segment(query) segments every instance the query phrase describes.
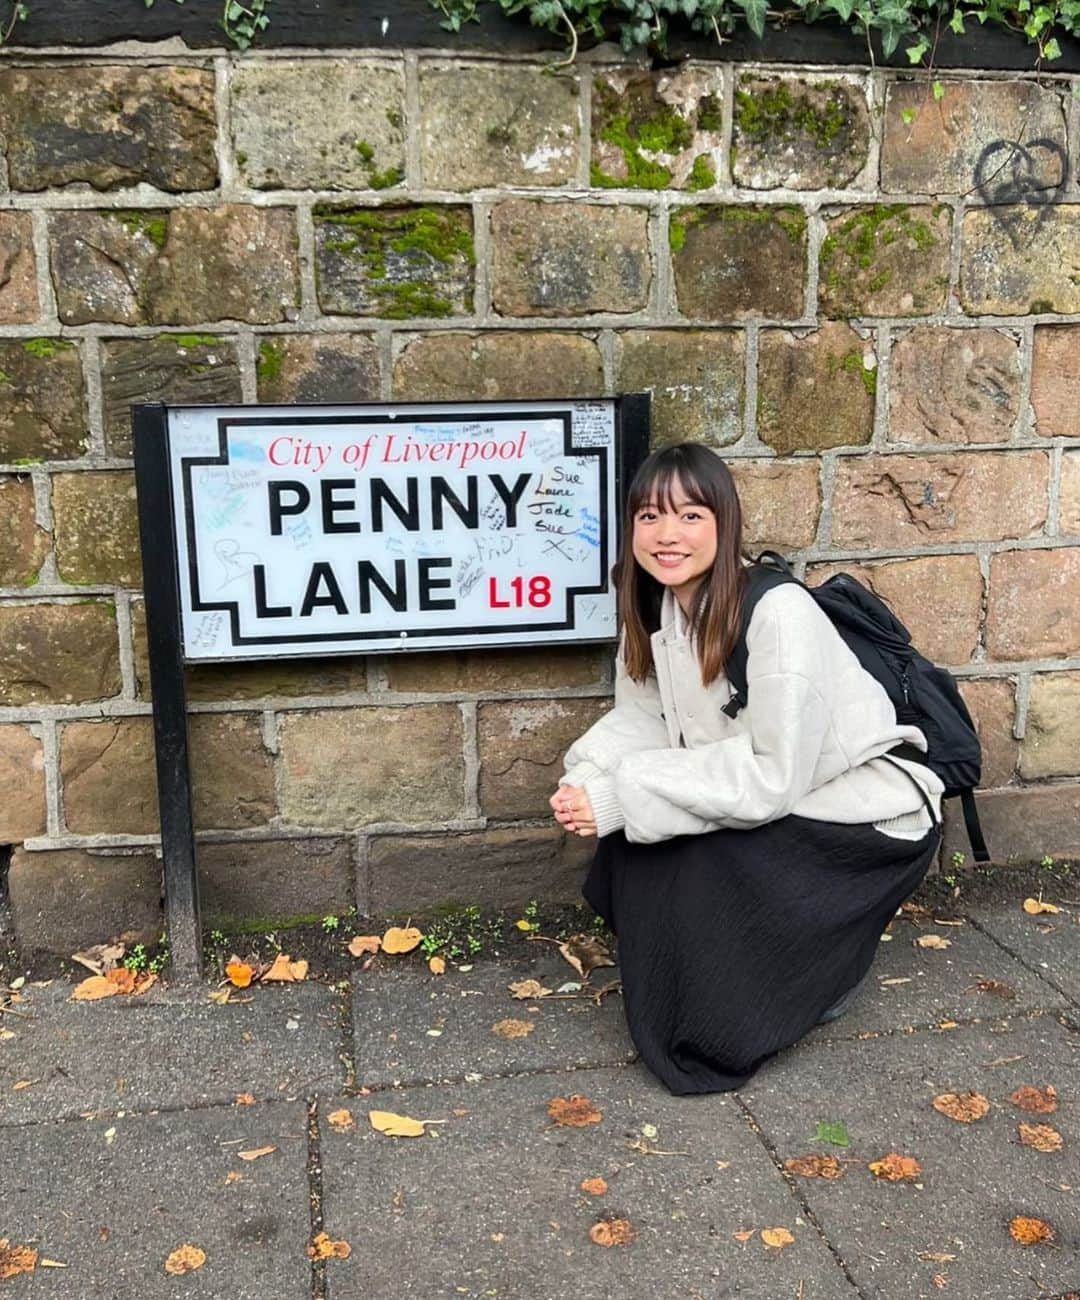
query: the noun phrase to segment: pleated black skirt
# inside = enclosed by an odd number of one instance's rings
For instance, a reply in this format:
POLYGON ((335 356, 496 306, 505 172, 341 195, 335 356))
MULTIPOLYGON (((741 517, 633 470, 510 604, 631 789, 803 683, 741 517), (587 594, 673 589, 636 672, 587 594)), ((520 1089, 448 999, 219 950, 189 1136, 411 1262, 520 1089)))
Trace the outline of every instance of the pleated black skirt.
POLYGON ((916 842, 887 836, 869 826, 829 823, 792 816, 749 830, 724 830, 645 845, 630 843, 622 832, 603 837, 583 889, 586 900, 616 933, 623 996, 630 1034, 645 1064, 677 1095, 738 1089, 767 1058, 801 1038, 838 999, 869 972, 885 925, 924 877, 939 844, 937 828, 916 842))

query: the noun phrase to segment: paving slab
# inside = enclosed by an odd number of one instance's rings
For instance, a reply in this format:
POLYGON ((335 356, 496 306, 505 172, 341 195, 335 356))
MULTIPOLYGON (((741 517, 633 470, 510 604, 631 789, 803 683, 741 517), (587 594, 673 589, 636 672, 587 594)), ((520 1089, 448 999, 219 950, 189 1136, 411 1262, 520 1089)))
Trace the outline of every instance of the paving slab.
MULTIPOLYGON (((403 968, 353 976, 353 1015, 357 1083, 369 1087, 413 1083, 421 1080, 448 1081, 474 1075, 487 1077, 523 1071, 616 1064, 634 1059, 636 1052, 627 1031, 621 993, 613 991, 596 1002, 588 996, 552 996, 529 1001, 515 999, 508 990, 509 983, 532 978, 555 991, 575 975, 562 960, 538 959, 516 962, 480 963, 464 973, 450 967, 444 976, 435 976, 425 969, 403 968), (492 1028, 506 1019, 533 1026, 523 1037, 505 1038, 492 1028)), ((604 967, 593 972, 588 988, 596 989, 618 979, 618 970, 604 967)))
MULTIPOLYGON (((1027 915, 1018 900, 1012 904, 981 908, 970 913, 975 924, 1011 952, 1039 971, 1042 979, 1068 997, 1074 1005, 1080 1007, 1080 906, 1074 906, 1056 915, 1027 915)), ((1053 890, 1046 901, 1063 896, 1053 890)), ((1073 898, 1080 886, 1073 886, 1073 898)))
POLYGON ((781 1159, 825 1152, 852 1161, 839 1181, 798 1178, 798 1185, 825 1234, 852 1272, 866 1300, 937 1300, 941 1295, 983 1300, 1034 1300, 1080 1290, 1080 1106, 1076 1105, 1080 1040, 1052 1014, 995 1027, 985 1024, 854 1042, 821 1043, 797 1048, 768 1064, 740 1093, 743 1100, 781 1159), (966 1126, 939 1114, 930 1103, 941 1092, 980 1092, 992 1105, 986 1117, 966 1126), (1052 1115, 1026 1115, 1006 1099, 1019 1084, 1055 1085, 1061 1102, 1052 1115), (873 1177, 866 1165, 891 1152, 915 1157, 923 1167, 917 1183, 886 1183, 873 1177), (1011 1239, 1006 1226, 1018 1214, 1049 1221, 1057 1236, 1053 1245, 1023 1248, 1011 1239), (1045 1154, 1019 1143, 1018 1122, 1048 1123, 1064 1137, 1063 1150, 1045 1154), (810 1140, 819 1123, 845 1123, 852 1143, 848 1149, 810 1140))
POLYGON ((341 997, 327 986, 313 982, 278 988, 259 987, 250 992, 251 1001, 217 1005, 209 1001, 207 988, 191 992, 156 988, 139 997, 116 997, 96 1002, 72 1002, 70 985, 57 980, 44 987, 24 986, 16 1017, 4 1014, 2 1027, 15 1035, 0 1041, 0 1126, 80 1115, 90 1111, 113 1112, 231 1103, 239 1092, 261 1099, 291 1098, 343 1086, 346 1070, 341 1060, 341 997), (31 1085, 14 1091, 13 1084, 30 1079, 31 1085))
POLYGON ((465 1300, 727 1300, 851 1300, 857 1294, 730 1095, 673 1097, 638 1063, 627 1067, 552 1073, 429 1088, 405 1088, 325 1103, 324 1114, 338 1104, 351 1110, 356 1127, 342 1133, 320 1123, 324 1218, 329 1236, 350 1242, 351 1257, 327 1265, 328 1300, 360 1300, 375 1295, 465 1300), (418 1139, 390 1138, 374 1131, 366 1119, 368 1106, 443 1122, 418 1139), (554 1127, 547 1102, 573 1093, 584 1095, 602 1115, 602 1121, 582 1128, 554 1127), (628 1221, 637 1237, 628 1244, 604 1248, 591 1241, 588 1230, 606 1215, 628 1221), (795 1240, 786 1247, 768 1247, 758 1233, 767 1228, 786 1228, 795 1240), (580 1190, 582 1180, 600 1177, 607 1182, 607 1193, 595 1197, 580 1190), (645 1154, 634 1142, 677 1154, 645 1154), (751 1230, 754 1235, 740 1243, 732 1234, 751 1230))
POLYGON ((0 1188, 0 1235, 38 1250, 40 1257, 64 1263, 65 1268, 39 1268, 5 1283, 18 1297, 61 1297, 65 1300, 154 1300, 201 1297, 211 1300, 310 1300, 311 1266, 305 1252, 311 1236, 307 1162, 307 1117, 305 1104, 270 1103, 169 1114, 133 1115, 42 1124, 5 1130, 0 1188), (202 1268, 181 1277, 164 1272, 165 1258, 184 1243, 198 1246, 207 1256, 202 1268), (275 1151, 252 1161, 241 1161, 236 1153, 273 1145, 275 1151))
POLYGON ((930 919, 919 925, 898 917, 891 923, 891 940, 879 944, 877 957, 850 1011, 835 1022, 815 1028, 803 1042, 849 1038, 906 1027, 934 1027, 944 1020, 964 1021, 1067 1006, 1067 999, 1060 991, 1034 974, 989 936, 967 921, 958 926, 935 925, 930 919), (947 949, 920 948, 915 943, 919 937, 933 934, 950 943, 947 949), (993 981, 996 991, 978 987, 984 981, 993 981))

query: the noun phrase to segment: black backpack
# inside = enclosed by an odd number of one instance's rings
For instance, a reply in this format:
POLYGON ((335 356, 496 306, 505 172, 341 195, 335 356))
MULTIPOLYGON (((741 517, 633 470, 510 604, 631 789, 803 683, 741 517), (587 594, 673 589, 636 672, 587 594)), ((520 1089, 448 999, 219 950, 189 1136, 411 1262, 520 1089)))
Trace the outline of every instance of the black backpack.
POLYGON ((960 796, 967 831, 976 862, 990 860, 975 807, 974 792, 981 773, 981 751, 973 721, 951 675, 925 658, 912 646, 910 634, 885 603, 849 574, 838 573, 814 589, 798 581, 787 561, 776 552, 764 551, 747 571, 747 584, 743 595, 740 637, 726 664, 726 674, 734 693, 722 712, 733 718, 747 702, 747 628, 757 601, 773 587, 794 581, 808 591, 862 665, 884 687, 895 708, 899 723, 918 727, 927 739, 927 754, 905 743, 888 752, 894 756, 920 762, 935 772, 945 785, 944 798, 960 796))

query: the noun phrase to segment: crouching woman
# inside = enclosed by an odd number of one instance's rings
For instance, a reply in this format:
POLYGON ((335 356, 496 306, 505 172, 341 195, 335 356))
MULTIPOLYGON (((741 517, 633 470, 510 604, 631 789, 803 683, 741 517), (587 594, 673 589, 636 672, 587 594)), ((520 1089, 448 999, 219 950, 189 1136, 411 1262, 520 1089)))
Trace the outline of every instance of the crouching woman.
POLYGON ((723 712, 732 694, 724 667, 740 635, 741 600, 747 581, 739 500, 729 471, 712 450, 685 443, 650 455, 631 484, 615 578, 621 607, 614 707, 571 746, 552 806, 556 820, 573 834, 601 837, 583 893, 616 933, 628 1028, 645 1064, 677 1095, 740 1087, 763 1061, 839 1011, 871 966, 883 927, 924 876, 939 844, 941 781, 923 764, 883 756, 901 743, 927 748, 919 729, 900 725, 886 691, 861 665, 805 588, 791 582, 766 591, 755 604, 746 632, 747 704, 731 718, 723 712))

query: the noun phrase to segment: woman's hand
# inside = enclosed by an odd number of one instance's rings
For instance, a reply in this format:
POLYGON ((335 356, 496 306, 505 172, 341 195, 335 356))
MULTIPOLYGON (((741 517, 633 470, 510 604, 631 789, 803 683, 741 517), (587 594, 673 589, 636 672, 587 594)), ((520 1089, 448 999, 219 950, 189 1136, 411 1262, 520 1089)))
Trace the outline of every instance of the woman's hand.
POLYGON ((585 837, 597 835, 595 816, 584 788, 565 785, 561 785, 549 802, 554 812, 555 819, 569 832, 585 837))

